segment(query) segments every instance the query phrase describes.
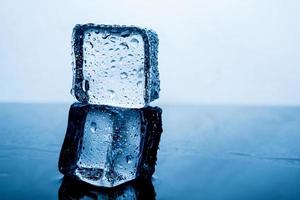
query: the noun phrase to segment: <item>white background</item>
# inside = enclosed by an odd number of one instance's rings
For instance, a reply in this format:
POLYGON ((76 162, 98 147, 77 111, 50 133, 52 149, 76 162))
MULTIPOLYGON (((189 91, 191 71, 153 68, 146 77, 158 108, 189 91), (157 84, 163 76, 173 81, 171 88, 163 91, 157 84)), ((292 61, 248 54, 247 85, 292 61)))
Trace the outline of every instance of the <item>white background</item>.
POLYGON ((74 100, 69 93, 71 85, 70 42, 72 29, 75 24, 93 22, 99 24, 116 24, 135 25, 152 28, 157 31, 160 39, 159 65, 161 80, 161 94, 160 103, 193 104, 270 104, 291 105, 300 104, 300 11, 300 1, 272 0, 153 0, 149 1, 135 0, 105 1, 97 0, 93 1, 31 0, 22 1, 10 0, 5 1, 0 0, 0 17, 1 21, 0 38, 0 101, 27 102, 70 102, 74 100))

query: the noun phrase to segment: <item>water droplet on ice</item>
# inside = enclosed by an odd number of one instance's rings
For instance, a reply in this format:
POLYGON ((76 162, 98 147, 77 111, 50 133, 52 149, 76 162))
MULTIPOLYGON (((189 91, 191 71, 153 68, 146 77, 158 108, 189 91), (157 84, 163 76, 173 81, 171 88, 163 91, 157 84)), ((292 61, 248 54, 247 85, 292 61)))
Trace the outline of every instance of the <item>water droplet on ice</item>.
POLYGON ((141 78, 144 76, 144 68, 140 68, 138 71, 138 77, 141 78))
POLYGON ((137 72, 137 70, 135 69, 132 70, 132 75, 135 75, 137 72))
POLYGON ((122 79, 126 79, 128 76, 129 75, 125 72, 122 72, 120 75, 122 79))
POLYGON ((142 81, 138 81, 137 83, 137 87, 141 88, 142 86, 142 81))
POLYGON ((109 94, 111 99, 114 99, 116 94, 115 95, 115 91, 113 90, 109 90, 111 89, 107 90, 109 94))
POLYGON ((137 48, 139 44, 139 41, 135 38, 133 38, 130 42, 133 47, 137 48))
POLYGON ((119 44, 123 49, 129 49, 129 47, 127 43, 125 42, 123 42, 119 44))
POLYGON ((93 48, 94 46, 92 42, 89 42, 90 48, 93 48))
POLYGON ((82 83, 82 88, 84 92, 87 92, 89 89, 89 81, 87 80, 83 80, 82 83))
POLYGON ((110 34, 106 33, 105 33, 102 37, 104 39, 108 39, 106 38, 110 36, 110 34))
POLYGON ((131 155, 127 155, 126 158, 126 160, 128 164, 132 163, 132 161, 133 157, 131 155))
POLYGON ((91 126, 90 129, 94 134, 96 132, 97 128, 97 124, 95 122, 91 122, 91 126))
POLYGON ((117 38, 113 36, 111 38, 110 36, 110 41, 114 43, 116 42, 117 38))
POLYGON ((128 30, 121 32, 120 36, 121 35, 123 37, 128 37, 130 35, 130 31, 128 30))
POLYGON ((113 64, 111 67, 111 70, 115 70, 116 68, 115 64, 114 66, 113 64))

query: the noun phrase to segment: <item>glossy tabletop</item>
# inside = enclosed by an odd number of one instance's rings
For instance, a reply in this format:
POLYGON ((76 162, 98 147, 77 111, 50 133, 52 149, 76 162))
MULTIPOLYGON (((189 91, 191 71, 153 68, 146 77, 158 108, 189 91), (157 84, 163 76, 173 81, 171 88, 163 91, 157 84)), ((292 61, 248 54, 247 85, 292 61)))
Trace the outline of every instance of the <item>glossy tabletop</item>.
MULTIPOLYGON (((140 194, 124 196, 121 199, 175 199, 300 199, 300 107, 232 106, 191 106, 161 105, 162 110, 163 130, 156 169, 152 182, 146 184, 132 183, 115 190, 131 190, 125 194, 140 194)), ((114 191, 100 190, 91 194, 80 184, 68 184, 58 170, 57 166, 59 154, 66 130, 70 104, 29 104, 1 103, 0 110, 0 199, 98 199, 105 199, 114 191)))

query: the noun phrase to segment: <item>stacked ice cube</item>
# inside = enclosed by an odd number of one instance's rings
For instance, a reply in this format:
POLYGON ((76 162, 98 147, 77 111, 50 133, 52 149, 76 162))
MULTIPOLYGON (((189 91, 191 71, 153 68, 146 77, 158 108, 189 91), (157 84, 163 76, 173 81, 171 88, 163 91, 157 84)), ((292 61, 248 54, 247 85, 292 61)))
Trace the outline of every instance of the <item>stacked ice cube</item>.
POLYGON ((157 65, 158 39, 156 33, 150 30, 133 27, 86 24, 88 25, 78 25, 74 27, 72 44, 73 50, 73 80, 72 93, 79 102, 72 105, 69 112, 68 126, 59 161, 59 170, 65 175, 85 182, 95 186, 113 187, 135 179, 150 179, 154 171, 159 142, 162 131, 161 116, 162 110, 158 107, 151 107, 147 105, 159 97, 159 77, 157 65))
POLYGON ((91 104, 105 105, 134 108, 139 108, 143 107, 159 97, 160 86, 158 70, 157 66, 158 40, 157 34, 153 30, 142 29, 135 27, 98 25, 88 24, 86 25, 76 25, 73 31, 73 42, 72 40, 74 64, 73 69, 73 82, 72 93, 78 101, 91 104))

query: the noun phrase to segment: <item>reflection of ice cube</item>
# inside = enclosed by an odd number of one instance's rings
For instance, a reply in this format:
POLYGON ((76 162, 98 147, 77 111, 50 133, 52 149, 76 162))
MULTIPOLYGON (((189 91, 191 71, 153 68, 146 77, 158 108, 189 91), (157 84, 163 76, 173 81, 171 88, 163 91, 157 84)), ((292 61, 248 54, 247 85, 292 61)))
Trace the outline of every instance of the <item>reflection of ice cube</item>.
POLYGON ((153 185, 151 180, 143 181, 134 181, 115 188, 110 189, 104 188, 105 189, 100 188, 96 188, 87 184, 80 182, 70 178, 65 177, 63 180, 61 185, 59 189, 59 200, 72 199, 106 199, 119 200, 123 199, 130 200, 143 200, 145 199, 154 200, 156 195, 153 185))
POLYGON ((136 27, 114 26, 87 24, 89 25, 78 25, 74 28, 73 35, 74 67, 73 72, 73 94, 78 100, 85 103, 134 108, 140 108, 158 98, 159 92, 159 77, 157 65, 158 39, 156 33, 150 30, 142 29, 136 27))
POLYGON ((76 178, 96 186, 112 187, 137 178, 149 178, 153 175, 156 159, 156 155, 161 132, 161 109, 157 107, 148 107, 140 109, 116 108, 117 107, 85 105, 77 103, 72 105, 70 109, 68 127, 64 143, 61 152, 59 163, 59 168, 62 173, 68 176, 72 176, 76 178))

